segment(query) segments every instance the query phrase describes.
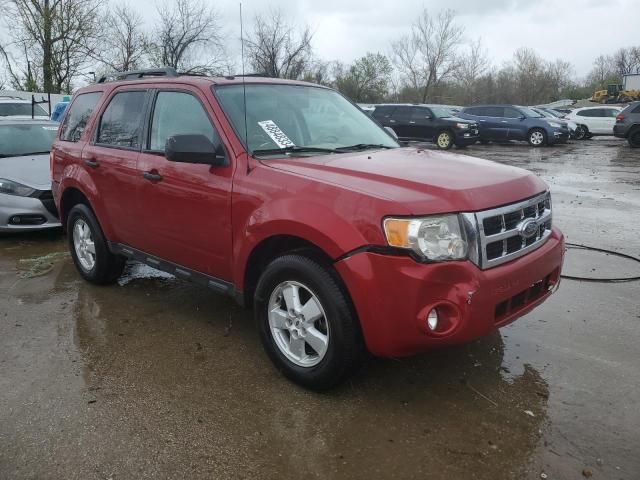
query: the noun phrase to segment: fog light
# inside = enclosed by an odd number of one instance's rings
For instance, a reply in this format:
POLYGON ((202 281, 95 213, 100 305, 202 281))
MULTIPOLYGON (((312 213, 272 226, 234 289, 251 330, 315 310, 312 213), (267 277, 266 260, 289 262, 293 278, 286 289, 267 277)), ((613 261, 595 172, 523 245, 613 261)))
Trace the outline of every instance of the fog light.
POLYGON ((438 316, 437 309, 433 308, 435 309, 430 310, 427 317, 427 324, 430 330, 435 331, 438 325, 438 316))

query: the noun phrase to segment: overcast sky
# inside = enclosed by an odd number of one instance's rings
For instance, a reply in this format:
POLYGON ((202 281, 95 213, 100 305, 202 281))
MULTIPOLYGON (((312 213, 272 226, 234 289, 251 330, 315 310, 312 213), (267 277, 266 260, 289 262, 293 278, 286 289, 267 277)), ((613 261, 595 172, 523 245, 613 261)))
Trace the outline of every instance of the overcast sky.
MULTIPOLYGON (((411 24, 424 6, 435 13, 443 8, 452 8, 457 12, 459 21, 465 28, 465 37, 469 40, 481 37, 488 51, 492 63, 499 65, 511 57, 515 49, 524 46, 531 47, 546 59, 552 60, 559 58, 570 61, 574 65, 576 76, 586 75, 590 69, 594 58, 601 53, 613 53, 617 48, 640 44, 638 0, 387 0, 243 0, 243 9, 245 29, 250 29, 253 16, 272 7, 281 8, 289 18, 303 24, 309 24, 315 33, 313 45, 318 56, 326 61, 336 59, 348 62, 369 52, 389 53, 391 41, 408 32, 411 24)), ((234 0, 210 0, 222 16, 227 36, 239 45, 238 1, 234 0)), ((130 0, 148 19, 152 19, 155 0, 130 0)))

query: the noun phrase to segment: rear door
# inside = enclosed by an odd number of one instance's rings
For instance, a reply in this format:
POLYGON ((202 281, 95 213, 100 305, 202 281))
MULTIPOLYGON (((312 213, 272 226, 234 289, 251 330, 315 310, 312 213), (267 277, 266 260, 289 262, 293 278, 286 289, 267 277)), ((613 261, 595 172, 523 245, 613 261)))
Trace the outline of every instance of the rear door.
POLYGON ((604 108, 600 109, 603 110, 602 122, 603 134, 613 135, 613 128, 616 122, 616 117, 620 112, 620 110, 615 108, 604 108))
POLYGON ((509 126, 509 121, 504 116, 504 108, 497 106, 490 106, 488 107, 483 107, 483 111, 484 115, 481 121, 484 122, 486 131, 488 132, 488 136, 493 140, 503 140, 507 139, 509 126))
POLYGON ((399 138, 407 140, 411 138, 411 134, 412 132, 410 123, 412 116, 412 106, 402 106, 402 105, 395 108, 390 119, 390 125, 395 131, 399 138))
POLYGON ((198 89, 184 85, 177 89, 161 89, 155 92, 150 113, 144 149, 139 158, 137 175, 141 182, 137 192, 138 223, 142 226, 132 246, 152 255, 199 272, 225 280, 231 280, 231 199, 233 160, 225 167, 214 167, 203 164, 171 162, 165 158, 164 149, 167 140, 170 136, 184 134, 203 134, 213 142, 220 142, 219 128, 212 110, 206 99, 198 89))
POLYGON ((98 198, 102 199, 101 203, 103 211, 99 217, 104 218, 111 225, 115 237, 108 240, 130 244, 134 239, 141 225, 135 213, 136 190, 140 182, 136 166, 143 139, 143 121, 150 98, 150 92, 144 87, 134 88, 125 86, 114 90, 99 113, 96 126, 91 140, 82 151, 83 164, 95 185, 98 198))

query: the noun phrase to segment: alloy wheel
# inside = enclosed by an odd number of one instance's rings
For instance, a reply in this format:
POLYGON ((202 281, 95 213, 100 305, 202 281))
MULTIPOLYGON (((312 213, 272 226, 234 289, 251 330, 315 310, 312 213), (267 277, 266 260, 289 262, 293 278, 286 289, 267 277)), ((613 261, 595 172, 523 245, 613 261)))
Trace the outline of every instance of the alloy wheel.
POLYGON ((301 283, 293 281, 286 281, 279 284, 272 292, 268 305, 268 318, 270 331, 276 345, 280 351, 289 361, 301 367, 312 367, 318 365, 324 357, 328 348, 330 337, 329 327, 324 310, 317 296, 307 287, 301 283))
POLYGON ((96 254, 95 245, 90 227, 82 218, 78 218, 74 224, 73 231, 73 242, 76 255, 83 269, 88 272, 94 268, 96 261, 96 254))
POLYGON ((437 142, 438 147, 445 149, 449 147, 451 142, 451 138, 449 134, 445 132, 443 132, 438 135, 437 142))
POLYGON ((544 134, 539 131, 535 131, 531 133, 530 138, 531 144, 537 146, 542 145, 544 141, 544 134))

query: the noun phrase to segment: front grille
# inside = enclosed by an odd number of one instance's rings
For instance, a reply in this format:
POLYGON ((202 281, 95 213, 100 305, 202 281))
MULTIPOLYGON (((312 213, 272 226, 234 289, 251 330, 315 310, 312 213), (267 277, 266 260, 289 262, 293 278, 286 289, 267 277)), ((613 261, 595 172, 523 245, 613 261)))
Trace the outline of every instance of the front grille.
POLYGON ((479 260, 481 268, 490 268, 515 259, 541 246, 551 234, 552 218, 550 194, 547 192, 524 201, 498 208, 475 213, 479 227, 479 245, 480 251, 479 260), (532 222, 538 230, 533 231, 534 226, 528 225, 530 230, 523 228, 532 222))

